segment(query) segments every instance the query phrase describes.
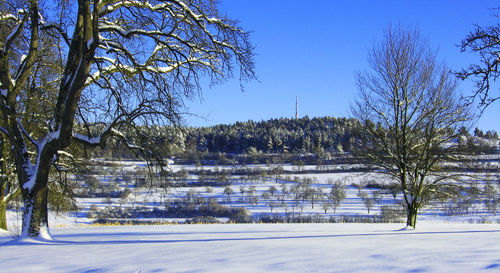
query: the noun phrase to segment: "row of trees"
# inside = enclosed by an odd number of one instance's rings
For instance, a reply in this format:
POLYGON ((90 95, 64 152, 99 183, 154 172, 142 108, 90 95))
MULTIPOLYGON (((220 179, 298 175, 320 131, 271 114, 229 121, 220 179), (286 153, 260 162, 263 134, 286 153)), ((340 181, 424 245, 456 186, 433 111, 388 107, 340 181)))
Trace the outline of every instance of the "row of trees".
MULTIPOLYGON (((289 185, 282 183, 278 186, 271 186, 260 194, 260 199, 268 205, 272 214, 274 208, 278 207, 283 208, 287 214, 291 206, 293 212, 303 209, 307 200, 313 210, 315 205, 320 204, 325 213, 332 208, 335 211, 338 206, 343 202, 346 197, 346 185, 340 182, 334 183, 329 191, 325 193, 322 189, 311 186, 312 179, 304 178, 301 182, 297 181, 293 184, 289 185)), ((239 201, 248 203, 253 206, 257 205, 259 197, 256 193, 256 187, 251 185, 247 187, 243 186, 239 186, 239 201)), ((223 201, 230 204, 235 201, 232 196, 238 194, 230 186, 226 186, 223 191, 226 196, 223 201)))
MULTIPOLYGON (((348 186, 345 181, 336 181, 328 179, 328 186, 318 185, 315 178, 283 176, 280 183, 276 183, 274 179, 260 177, 239 186, 234 186, 229 183, 222 183, 211 186, 204 186, 202 181, 191 178, 188 191, 182 194, 169 194, 149 204, 148 198, 139 193, 145 189, 140 185, 135 185, 136 189, 128 187, 117 188, 114 198, 119 198, 119 210, 125 212, 135 211, 133 215, 121 214, 120 218, 152 217, 161 212, 161 217, 194 217, 198 212, 205 216, 217 216, 217 210, 210 210, 215 214, 210 214, 206 208, 198 210, 209 203, 212 208, 219 207, 224 204, 231 208, 236 203, 250 206, 269 207, 271 215, 277 208, 288 214, 302 213, 303 209, 309 205, 312 209, 321 208, 325 214, 332 209, 334 213, 346 198, 348 186), (266 190, 262 188, 262 183, 269 184, 266 190), (167 211, 161 211, 162 204, 166 206, 167 211), (143 208, 139 205, 136 211, 136 203, 143 204, 143 208), (131 202, 132 206, 121 207, 131 202), (261 185, 259 189, 254 183, 261 185), (188 211, 194 214, 189 215, 188 211)), ((485 183, 472 180, 455 187, 449 184, 439 192, 434 192, 428 208, 435 210, 439 209, 446 215, 467 215, 487 212, 495 215, 500 201, 498 190, 500 186, 493 176, 484 176, 485 183)), ((368 180, 358 184, 349 185, 357 190, 358 203, 364 204, 369 215, 376 205, 380 208, 380 216, 387 220, 398 220, 404 217, 405 202, 401 198, 401 190, 399 184, 393 184, 379 183, 375 180, 368 180)), ((92 188, 102 186, 102 191, 112 189, 113 180, 103 184, 88 184, 78 192, 90 192, 92 188)), ((131 179, 125 179, 129 174, 122 174, 117 176, 124 186, 130 184, 131 179)), ((105 218, 105 214, 99 213, 101 218, 105 218)), ((112 200, 104 201, 112 205, 112 200)), ((97 217, 92 212, 89 217, 97 217)), ((243 183, 238 178, 238 183, 243 183)))

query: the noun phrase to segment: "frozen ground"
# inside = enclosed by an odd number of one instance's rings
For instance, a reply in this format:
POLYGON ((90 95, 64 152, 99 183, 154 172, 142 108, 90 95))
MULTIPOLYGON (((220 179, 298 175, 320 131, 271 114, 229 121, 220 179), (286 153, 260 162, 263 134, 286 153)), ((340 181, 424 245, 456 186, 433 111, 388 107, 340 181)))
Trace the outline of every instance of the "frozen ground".
POLYGON ((14 241, 7 233, 0 233, 0 263, 2 272, 500 272, 500 224, 439 224, 423 223, 415 230, 401 229, 403 224, 285 224, 271 225, 261 224, 141 226, 52 228, 55 241, 14 241))

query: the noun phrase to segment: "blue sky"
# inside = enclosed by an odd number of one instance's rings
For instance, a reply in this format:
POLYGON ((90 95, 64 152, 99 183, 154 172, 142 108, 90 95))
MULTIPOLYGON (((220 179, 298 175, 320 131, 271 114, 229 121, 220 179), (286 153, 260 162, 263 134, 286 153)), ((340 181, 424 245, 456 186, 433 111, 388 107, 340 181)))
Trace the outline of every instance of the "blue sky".
MULTIPOLYGON (((207 86, 203 88, 203 98, 186 103, 190 112, 203 117, 186 117, 187 126, 204 126, 250 120, 257 121, 283 117, 295 117, 295 96, 299 98, 299 116, 315 117, 320 116, 349 117, 349 104, 355 99, 357 91, 354 82, 356 72, 367 69, 367 54, 373 43, 381 39, 383 31, 390 23, 419 28, 423 37, 427 38, 433 48, 437 50, 439 60, 447 63, 452 70, 464 67, 475 60, 475 55, 462 53, 457 45, 475 25, 492 25, 496 23, 492 9, 500 5, 500 1, 484 0, 457 0, 441 1, 421 0, 361 1, 333 0, 221 0, 220 10, 231 18, 239 20, 244 30, 252 32, 251 41, 256 48, 256 70, 259 82, 255 81, 245 84, 245 92, 240 92, 238 80, 230 80, 211 88, 207 86)), ((500 132, 500 101, 488 107, 477 125, 484 130, 493 129, 500 132)), ((465 94, 471 93, 471 84, 461 82, 459 88, 465 94)))

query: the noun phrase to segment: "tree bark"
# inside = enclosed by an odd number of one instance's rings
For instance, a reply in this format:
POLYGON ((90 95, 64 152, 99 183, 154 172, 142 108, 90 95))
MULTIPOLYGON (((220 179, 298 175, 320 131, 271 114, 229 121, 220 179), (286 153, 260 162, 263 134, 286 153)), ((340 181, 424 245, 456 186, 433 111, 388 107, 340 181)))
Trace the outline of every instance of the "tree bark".
POLYGON ((35 182, 32 188, 28 189, 23 189, 24 208, 23 215, 22 237, 40 237, 48 234, 42 234, 42 232, 48 232, 48 183, 51 165, 51 160, 55 154, 54 150, 47 146, 44 146, 40 154, 37 171, 32 175, 35 175, 35 182))
POLYGON ((2 201, 0 201, 0 229, 7 230, 7 224, 6 213, 7 203, 2 201))
POLYGON ((416 228, 416 226, 418 210, 417 206, 414 204, 409 204, 407 207, 407 226, 411 227, 416 228))
POLYGON ((23 226, 22 237, 38 237, 41 235, 42 229, 48 230, 48 218, 47 207, 48 187, 46 184, 45 186, 37 189, 32 190, 25 199, 24 204, 25 208, 23 214, 23 226))

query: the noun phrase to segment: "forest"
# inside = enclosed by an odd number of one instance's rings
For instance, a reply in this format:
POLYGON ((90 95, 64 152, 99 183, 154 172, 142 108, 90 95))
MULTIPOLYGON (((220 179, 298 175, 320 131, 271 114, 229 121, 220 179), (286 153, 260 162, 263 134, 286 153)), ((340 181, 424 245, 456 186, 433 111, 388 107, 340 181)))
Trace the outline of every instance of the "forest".
MULTIPOLYGON (((153 139, 143 140, 151 142, 150 146, 158 148, 165 157, 175 157, 178 163, 189 164, 200 164, 259 163, 296 163, 297 159, 305 163, 316 164, 318 160, 329 163, 335 156, 336 162, 350 160, 357 156, 357 151, 367 143, 367 136, 366 127, 355 118, 331 117, 318 117, 310 118, 306 116, 298 119, 290 118, 282 118, 263 121, 255 121, 237 122, 233 124, 222 124, 206 127, 161 127, 157 126, 143 127, 143 131, 149 131, 144 135, 154 135, 153 139)), ((492 140, 498 140, 498 133, 494 130, 484 131, 476 127, 471 133, 465 128, 461 128, 457 134, 457 141, 461 152, 465 154, 487 154, 495 152, 499 149, 492 140)), ((117 140, 105 149, 97 148, 91 149, 91 154, 95 157, 100 157, 132 159, 135 155, 125 148, 117 140)), ((138 137, 130 134, 127 138, 132 139, 138 137)))

